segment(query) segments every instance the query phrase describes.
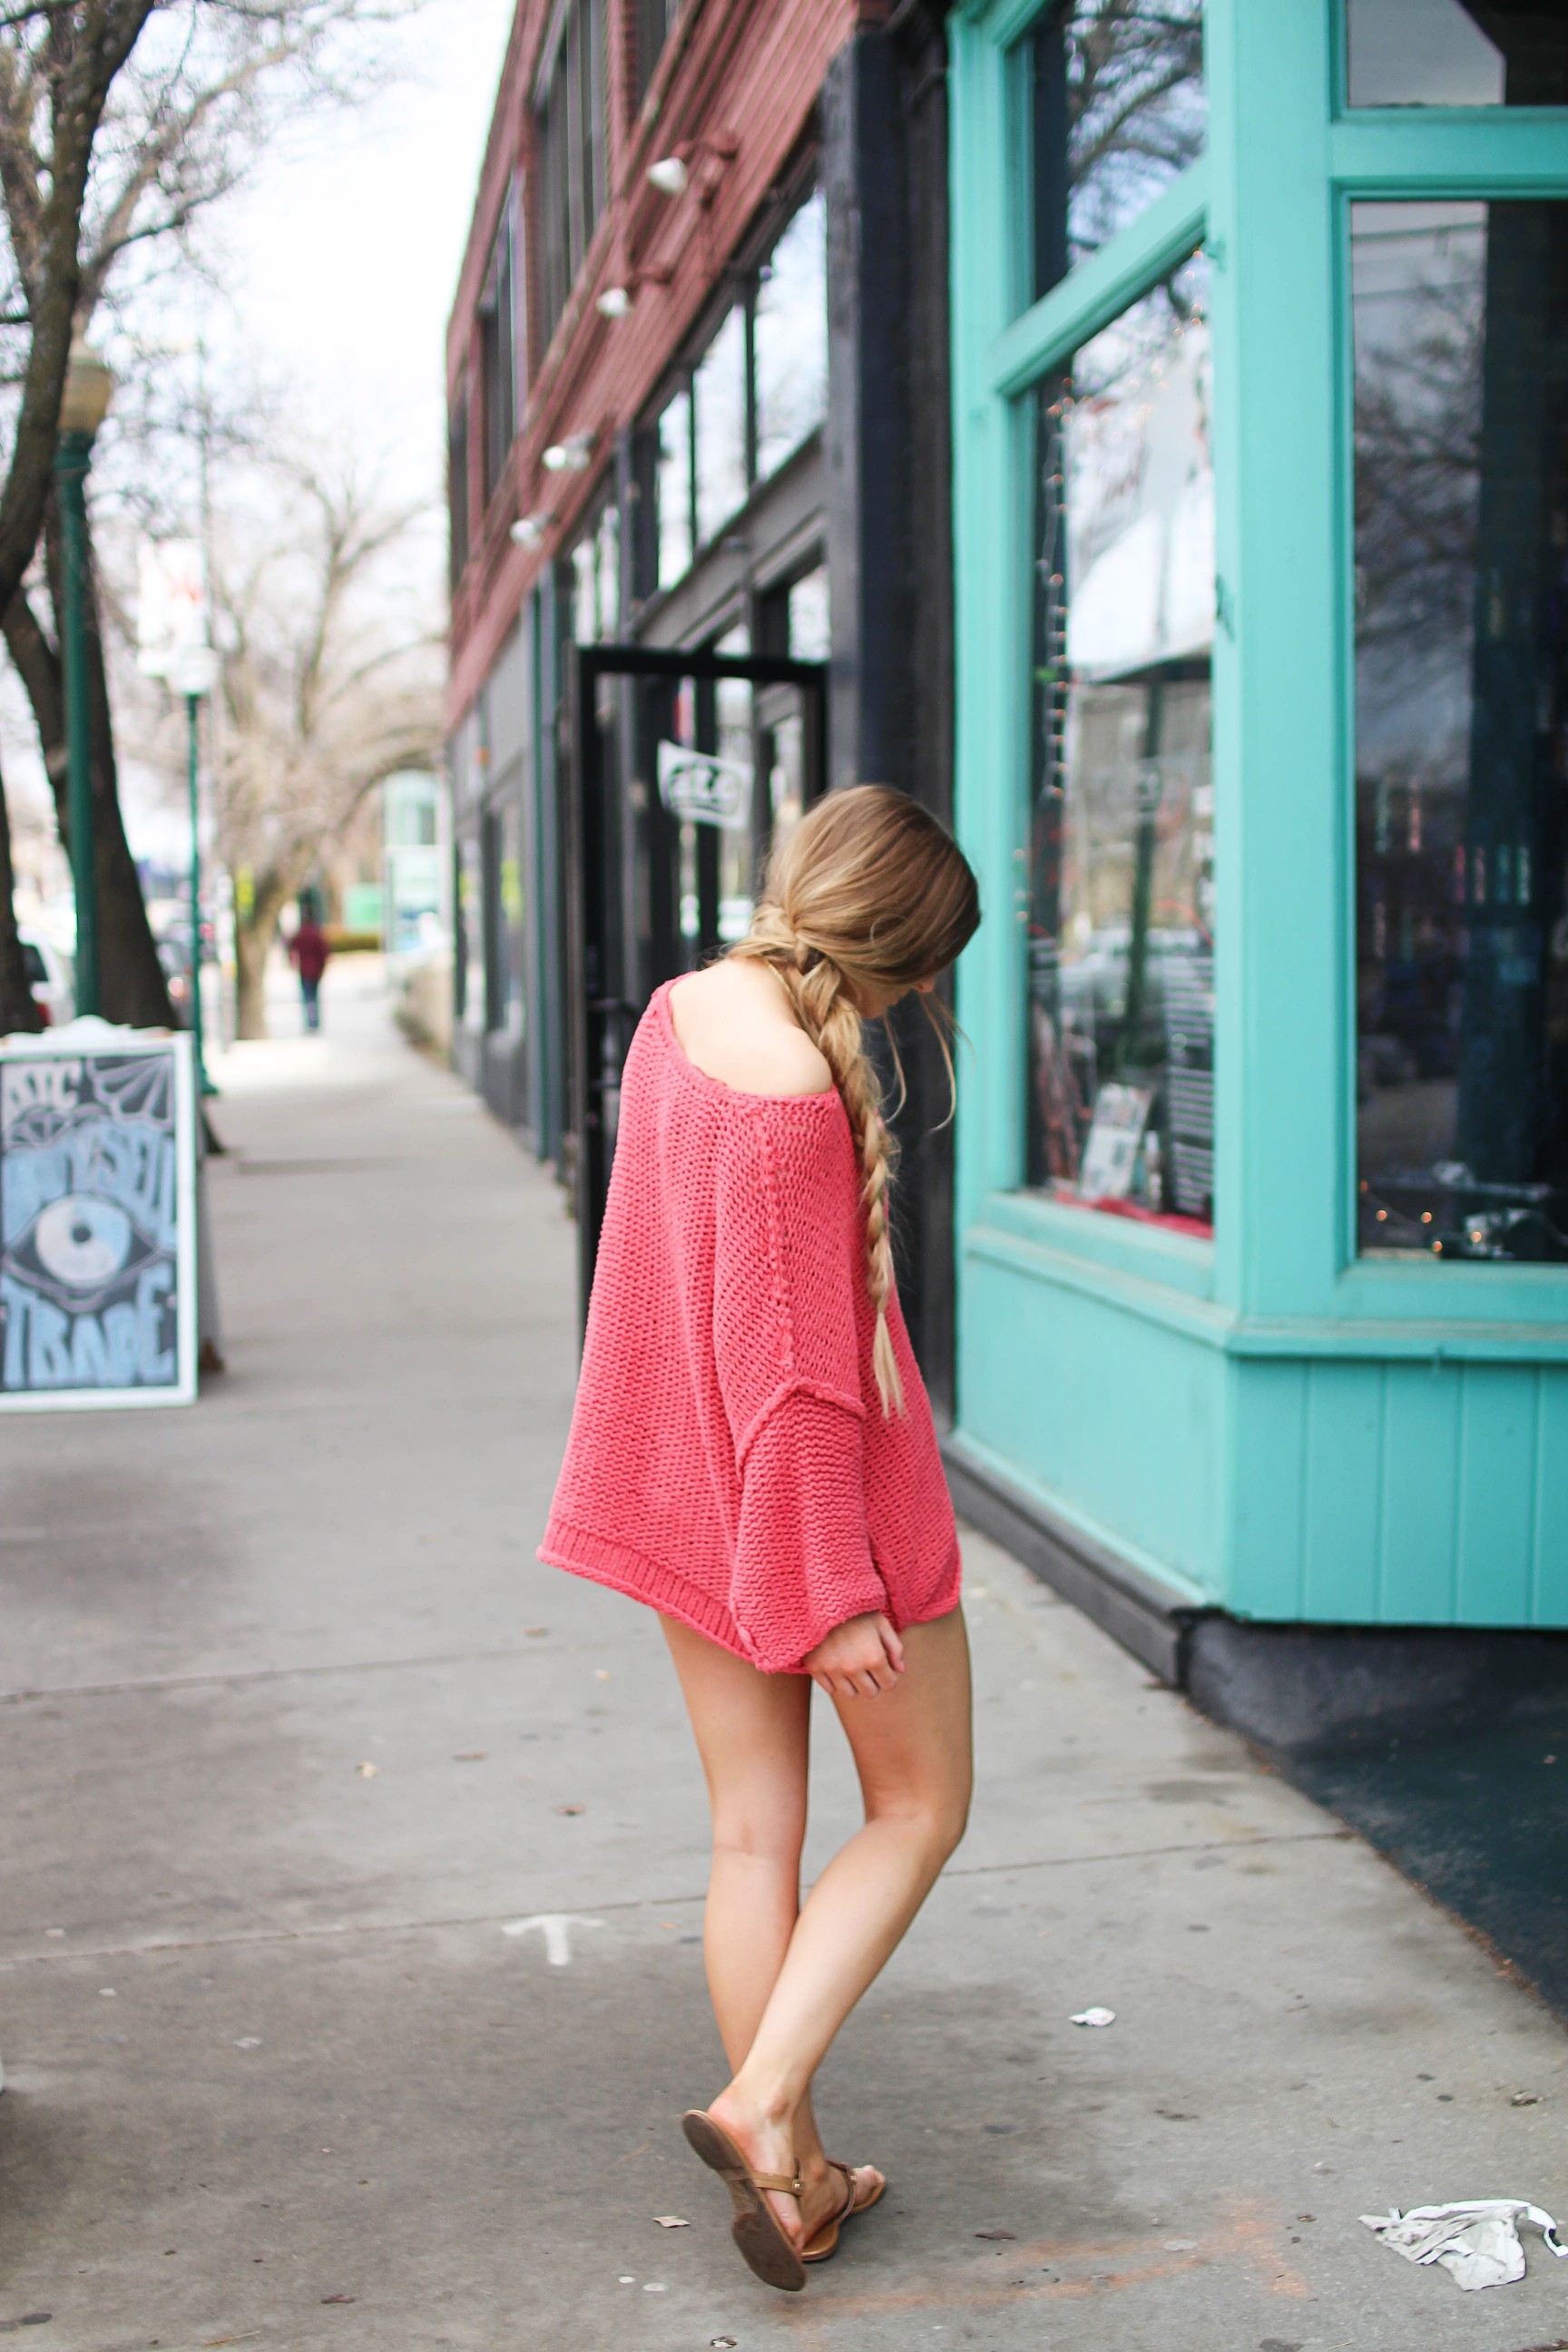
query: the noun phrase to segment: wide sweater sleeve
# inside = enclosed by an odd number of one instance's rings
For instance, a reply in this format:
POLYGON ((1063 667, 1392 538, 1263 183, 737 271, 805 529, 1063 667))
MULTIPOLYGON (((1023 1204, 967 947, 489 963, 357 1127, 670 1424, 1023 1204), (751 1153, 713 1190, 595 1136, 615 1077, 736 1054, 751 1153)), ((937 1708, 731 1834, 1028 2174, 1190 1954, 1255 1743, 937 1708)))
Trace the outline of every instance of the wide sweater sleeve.
POLYGON ((730 1606, 748 1652, 763 1672, 795 1670, 827 1633, 854 1616, 888 1608, 888 1596, 871 1553, 864 1490, 864 1415, 854 1285, 862 1280, 859 1207, 852 1146, 837 1099, 812 1098, 738 1108, 721 1149, 715 1192, 714 1352, 741 1495, 730 1606))

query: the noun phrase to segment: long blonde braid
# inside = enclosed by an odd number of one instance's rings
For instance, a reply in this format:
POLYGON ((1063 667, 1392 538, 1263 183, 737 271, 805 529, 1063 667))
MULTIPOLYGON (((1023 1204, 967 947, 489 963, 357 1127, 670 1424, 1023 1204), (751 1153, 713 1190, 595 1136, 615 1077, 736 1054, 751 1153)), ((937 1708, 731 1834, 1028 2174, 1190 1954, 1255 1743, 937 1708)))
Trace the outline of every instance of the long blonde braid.
POLYGON ((863 1046, 862 1007, 880 1005, 947 968, 980 921, 974 875, 950 834, 921 806, 884 784, 865 784, 833 791, 811 809, 770 858, 766 887, 748 936, 729 950, 735 958, 766 962, 784 985, 800 1024, 826 1059, 848 1118, 861 1170, 868 1292, 876 1315, 872 1368, 885 1416, 903 1411, 903 1387, 887 1319, 894 1279, 888 1197, 897 1154, 883 1113, 876 1071, 863 1046))
POLYGON ((877 1074, 864 1047, 862 1021, 841 970, 833 961, 803 946, 780 908, 766 904, 758 909, 750 935, 730 950, 736 958, 767 962, 785 987, 801 1026, 823 1054, 846 1108, 862 1172, 861 1199, 866 1216, 867 1287, 876 1316, 872 1366, 885 1416, 904 1411, 903 1387, 886 1316, 894 1281, 888 1195, 897 1152, 883 1117, 877 1074))

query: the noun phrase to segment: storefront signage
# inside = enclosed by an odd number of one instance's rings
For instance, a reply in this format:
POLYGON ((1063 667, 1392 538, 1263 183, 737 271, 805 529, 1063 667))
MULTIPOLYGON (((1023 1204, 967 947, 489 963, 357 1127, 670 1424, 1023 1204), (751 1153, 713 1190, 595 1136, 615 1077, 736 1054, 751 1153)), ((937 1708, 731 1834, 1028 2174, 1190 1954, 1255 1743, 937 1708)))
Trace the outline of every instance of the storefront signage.
POLYGON ((184 1403, 195 1396, 196 1318, 194 1105, 189 1036, 153 1036, 94 1020, 74 1024, 44 1038, 13 1037, 0 1044, 0 1411, 184 1403))
POLYGON ((1152 1103, 1152 1091, 1112 1082, 1100 1087, 1079 1173, 1079 1191, 1085 1199, 1125 1200, 1131 1192, 1135 1165, 1152 1103))
POLYGON ((671 814, 681 819, 742 832, 750 830, 753 781, 752 764, 696 751, 666 740, 658 744, 658 775, 661 800, 671 814))

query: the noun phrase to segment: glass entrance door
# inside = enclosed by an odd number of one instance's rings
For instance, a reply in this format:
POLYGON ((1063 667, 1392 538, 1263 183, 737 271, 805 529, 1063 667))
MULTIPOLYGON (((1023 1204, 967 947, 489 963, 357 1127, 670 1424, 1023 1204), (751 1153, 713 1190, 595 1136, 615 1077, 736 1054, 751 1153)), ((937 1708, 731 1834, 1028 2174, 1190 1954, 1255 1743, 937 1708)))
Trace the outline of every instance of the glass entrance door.
POLYGON ((697 968, 746 932, 772 841, 825 789, 827 668, 819 662, 598 643, 575 648, 573 770, 567 806, 567 974, 581 1312, 585 1315, 618 1121, 621 1073, 632 1034, 653 992, 667 980, 697 968))

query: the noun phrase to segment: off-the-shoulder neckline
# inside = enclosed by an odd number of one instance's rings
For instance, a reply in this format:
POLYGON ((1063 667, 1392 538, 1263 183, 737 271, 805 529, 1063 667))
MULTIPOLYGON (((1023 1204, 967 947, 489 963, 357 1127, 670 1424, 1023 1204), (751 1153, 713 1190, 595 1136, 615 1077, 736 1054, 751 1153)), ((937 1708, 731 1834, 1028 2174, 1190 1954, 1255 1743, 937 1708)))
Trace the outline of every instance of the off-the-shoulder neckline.
POLYGON ((676 982, 673 979, 661 984, 652 999, 658 1031, 680 1070, 700 1086, 740 1104, 753 1103, 782 1107, 803 1106, 812 1108, 842 1101, 836 1085, 809 1094, 769 1094, 736 1088, 700 1068, 689 1057, 678 1036, 668 1002, 676 982))

